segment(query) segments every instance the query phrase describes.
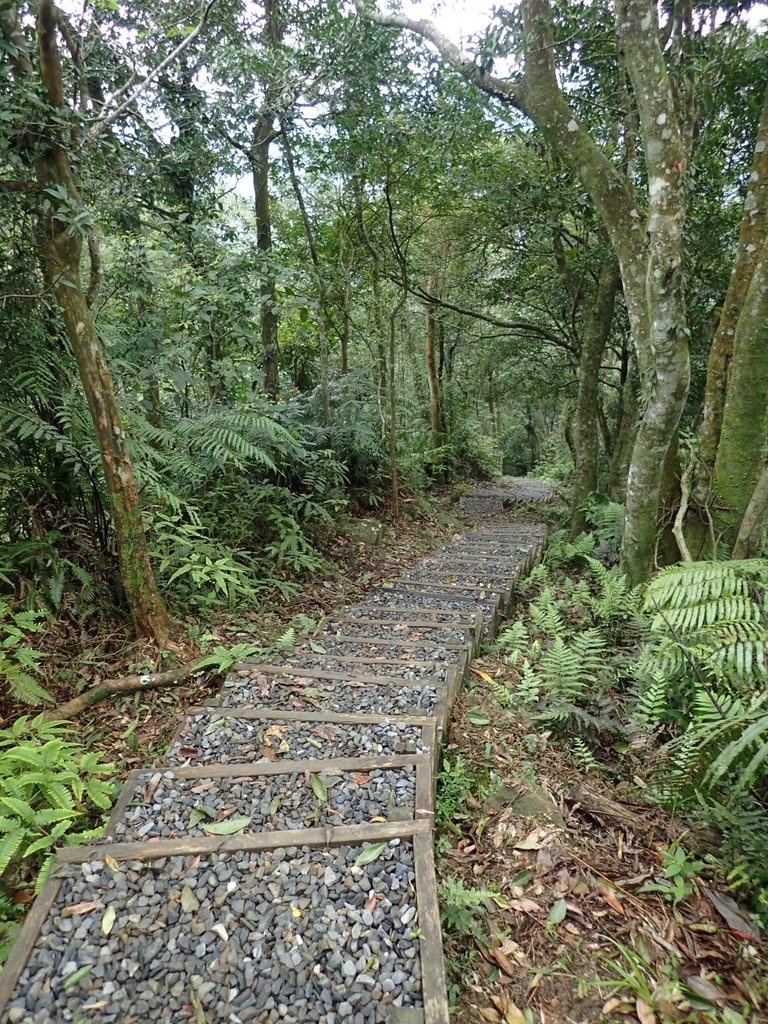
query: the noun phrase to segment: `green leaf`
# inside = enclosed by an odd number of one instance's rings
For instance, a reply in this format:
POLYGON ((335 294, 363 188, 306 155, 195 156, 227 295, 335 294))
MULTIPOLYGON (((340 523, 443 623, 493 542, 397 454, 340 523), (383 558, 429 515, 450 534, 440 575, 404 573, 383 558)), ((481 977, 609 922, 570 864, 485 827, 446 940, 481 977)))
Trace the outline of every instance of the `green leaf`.
POLYGON ((362 851, 355 860, 354 865, 358 867, 364 866, 377 860, 388 846, 388 842, 385 841, 369 846, 362 851))
POLYGON ((565 899, 559 899, 552 907, 548 915, 548 923, 555 925, 559 925, 565 919, 567 912, 567 905, 565 899))
POLYGON ((73 988, 89 974, 92 970, 92 965, 85 965, 77 970, 66 978, 63 983, 63 989, 66 992, 73 988))
POLYGON ((478 726, 486 726, 491 724, 491 720, 487 715, 475 710, 467 710, 467 717, 471 724, 478 726))
POLYGON ((328 789, 326 784, 320 776, 316 774, 312 774, 310 777, 310 782, 313 793, 319 802, 323 803, 327 803, 328 797, 328 789))
POLYGON ((251 816, 235 818, 216 823, 207 824, 203 824, 202 827, 205 832, 212 835, 230 835, 245 831, 251 820, 251 816))

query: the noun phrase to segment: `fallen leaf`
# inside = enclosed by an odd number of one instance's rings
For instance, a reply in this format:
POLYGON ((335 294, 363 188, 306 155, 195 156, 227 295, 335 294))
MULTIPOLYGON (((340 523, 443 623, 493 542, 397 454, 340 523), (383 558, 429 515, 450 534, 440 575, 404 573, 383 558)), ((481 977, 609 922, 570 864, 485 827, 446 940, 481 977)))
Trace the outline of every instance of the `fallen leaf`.
POLYGON ((251 820, 250 816, 245 817, 235 818, 217 823, 203 824, 202 827, 205 832, 212 835, 232 835, 243 831, 249 824, 251 820))
POLYGON ((80 968, 65 978, 62 986, 64 991, 67 992, 87 976, 93 970, 93 965, 87 965, 80 968))
POLYGON ((602 889, 598 892, 606 904, 618 914, 624 916, 625 912, 622 904, 613 894, 610 890, 602 889))
POLYGON ((501 970, 510 977, 514 977, 514 968, 509 960, 501 950, 500 948, 495 948, 489 952, 489 957, 492 957, 501 970))
POLYGON ((636 1000, 635 1007, 640 1024, 656 1024, 656 1017, 652 1009, 643 1000, 638 997, 636 1000))
POLYGON ((328 789, 326 784, 320 776, 316 774, 310 774, 310 782, 312 790, 317 800, 323 803, 327 803, 328 797, 328 789))
POLYGON ((104 859, 106 866, 113 872, 118 872, 121 870, 118 861, 113 857, 109 855, 105 855, 104 859))
POLYGON ((540 905, 528 898, 524 898, 520 899, 513 899, 508 902, 509 908, 524 913, 531 913, 542 910, 541 909, 540 905))
POLYGON ((66 907, 62 911, 62 917, 67 917, 86 914, 91 912, 101 906, 100 901, 92 901, 88 902, 83 902, 66 907))
POLYGON ((541 849, 541 842, 536 832, 535 832, 513 844, 515 849, 527 851, 528 850, 532 851, 541 849))
POLYGON ((484 681, 488 683, 492 683, 493 681, 492 677, 487 673, 479 669, 471 668, 470 671, 484 681))
POLYGON ((486 715, 478 711, 470 710, 465 714, 470 723, 476 726, 487 726, 491 724, 491 719, 486 715))
POLYGON ((384 852, 388 844, 387 842, 381 842, 370 846, 363 850, 358 856, 354 862, 355 866, 360 867, 373 862, 384 852))
POLYGON ((110 905, 106 910, 103 916, 101 924, 101 929, 105 937, 109 935, 115 923, 116 913, 114 907, 110 905))
POLYGON ((567 905, 565 899, 559 899, 551 908, 547 919, 549 924, 558 925, 565 919, 567 912, 567 905))

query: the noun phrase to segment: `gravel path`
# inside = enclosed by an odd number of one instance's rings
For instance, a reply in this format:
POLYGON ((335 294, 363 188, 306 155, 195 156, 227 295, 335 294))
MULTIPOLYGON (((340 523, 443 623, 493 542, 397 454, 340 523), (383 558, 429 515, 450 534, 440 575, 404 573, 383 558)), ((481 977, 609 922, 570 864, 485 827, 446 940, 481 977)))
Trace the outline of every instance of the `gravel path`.
POLYGON ((238 678, 226 685, 222 694, 224 707, 251 707, 284 711, 325 711, 337 714, 342 713, 400 715, 433 714, 439 698, 438 686, 425 684, 418 686, 393 683, 347 683, 343 681, 306 678, 299 676, 258 675, 238 678))
POLYGON ((389 843, 373 863, 355 866, 363 848, 296 849, 124 862, 117 871, 101 861, 87 862, 76 876, 64 880, 56 907, 46 921, 17 989, 25 994, 11 1001, 6 1020, 34 1024, 86 1021, 179 1023, 205 1021, 269 1024, 368 1024, 386 1020, 389 1006, 422 1006, 418 922, 414 900, 413 849, 399 840, 389 843), (80 904, 92 908, 66 917, 62 911, 80 904), (113 920, 106 936, 104 922, 113 920))
POLYGON ((364 661, 360 659, 338 660, 328 656, 310 653, 294 655, 275 663, 283 665, 286 670, 304 670, 308 676, 312 674, 312 670, 334 672, 349 676, 380 676, 413 680, 431 677, 443 683, 447 677, 447 667, 439 662, 390 661, 385 659, 364 661))
POLYGON ((325 771, 313 776, 308 773, 207 779, 176 778, 172 772, 145 772, 137 780, 127 812, 106 837, 113 841, 131 841, 207 834, 204 827, 221 820, 248 817, 247 832, 359 824, 379 820, 405 820, 413 818, 415 805, 415 767, 405 766, 395 769, 374 768, 357 771, 325 771))
MULTIPOLYGON (((464 667, 480 612, 486 634, 494 627, 501 594, 543 541, 543 527, 486 525, 440 550, 388 587, 375 588, 365 602, 342 609, 292 654, 275 658, 275 671, 245 664, 228 676, 218 699, 226 709, 254 712, 252 716, 206 709, 187 716, 166 757, 169 767, 132 774, 107 842, 142 843, 143 855, 117 848, 83 851, 84 863, 55 869, 62 881, 6 1008, 0 1007, 1 1024, 391 1024, 394 1010, 413 1011, 421 1022, 422 994, 422 936, 437 927, 436 889, 428 870, 428 850, 421 849, 418 898, 413 844, 428 839, 430 808, 420 780, 419 820, 416 821, 416 766, 400 765, 372 769, 365 759, 423 752, 432 755, 433 722, 464 667), (295 831, 356 826, 372 839, 338 847, 252 848, 295 840, 295 831), (243 775, 243 766, 274 764, 271 774, 243 775), (333 758, 360 758, 359 767, 316 764, 333 758), (375 717, 375 722, 333 722, 334 715, 375 717), (157 857, 157 840, 175 843, 172 856, 157 857), (180 766, 199 766, 195 779, 181 777, 172 770, 180 766), (285 770, 285 761, 315 762, 311 770, 285 770), (225 766, 219 776, 209 774, 209 767, 225 766), (429 728, 402 719, 420 717, 429 728)), ((442 983, 439 947, 425 948, 439 1003, 442 983)), ((447 1003, 423 1024, 448 1024, 447 1003)), ((498 493, 474 495, 480 504, 507 500, 498 493)))

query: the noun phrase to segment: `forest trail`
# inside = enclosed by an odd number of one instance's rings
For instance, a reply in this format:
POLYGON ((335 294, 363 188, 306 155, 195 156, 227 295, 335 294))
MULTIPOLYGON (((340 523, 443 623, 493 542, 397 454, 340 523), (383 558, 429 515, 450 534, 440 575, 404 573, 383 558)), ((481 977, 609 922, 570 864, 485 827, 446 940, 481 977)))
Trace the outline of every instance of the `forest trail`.
MULTIPOLYGON (((547 530, 541 524, 483 521, 386 586, 373 589, 364 603, 343 607, 294 652, 270 664, 244 663, 230 674, 214 703, 189 709, 161 767, 129 774, 101 844, 61 851, 0 977, 1 1020, 37 1024, 88 1020, 96 1024, 138 1024, 142 1021, 324 1024, 448 1024, 448 1007, 433 856, 435 775, 453 704, 484 634, 492 637, 517 581, 542 554, 547 530)), ((492 513, 504 510, 510 490, 485 488, 464 496, 492 513)))

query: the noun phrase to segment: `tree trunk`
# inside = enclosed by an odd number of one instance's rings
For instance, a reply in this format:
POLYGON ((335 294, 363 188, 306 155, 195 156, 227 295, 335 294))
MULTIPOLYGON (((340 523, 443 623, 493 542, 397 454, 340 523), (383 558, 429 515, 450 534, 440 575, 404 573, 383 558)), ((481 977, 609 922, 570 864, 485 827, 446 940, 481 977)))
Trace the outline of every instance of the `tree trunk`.
POLYGON ((264 112, 257 119, 253 134, 253 142, 250 156, 254 193, 256 221, 257 249, 260 255, 260 284, 259 288, 261 344, 261 360, 265 393, 273 399, 277 399, 279 392, 279 377, 278 320, 275 276, 272 264, 272 237, 269 186, 269 148, 273 135, 274 124, 272 114, 264 112))
POLYGON ((648 392, 628 474, 622 567, 634 584, 646 578, 653 567, 665 469, 688 393, 690 369, 683 269, 683 244, 685 220, 685 153, 676 113, 676 105, 659 39, 657 9, 652 0, 622 0, 616 7, 617 25, 639 113, 649 178, 647 232, 649 245, 646 278, 646 297, 649 326, 648 343, 638 345, 642 388, 648 392))
POLYGON ((764 466, 744 515, 732 553, 733 558, 738 559, 756 557, 760 555, 765 524, 768 517, 768 466, 764 466))
POLYGON ((609 476, 609 495, 612 500, 623 504, 626 497, 626 487, 633 446, 639 417, 639 380, 635 357, 630 354, 627 365, 627 371, 622 391, 620 414, 609 476))
POLYGON ((351 320, 352 291, 349 267, 345 264, 346 238, 345 230, 341 233, 339 244, 339 268, 342 292, 342 328, 339 336, 340 340, 340 372, 343 376, 348 373, 348 356, 351 320))
POLYGON ((754 273, 735 332, 731 376, 723 411, 722 426, 714 470, 712 515, 715 528, 730 545, 735 541, 738 527, 745 514, 765 460, 766 436, 766 405, 768 401, 768 345, 766 341, 766 325, 768 321, 768 246, 764 246, 762 258, 754 273))
POLYGON ((325 324, 325 303, 326 289, 325 278, 315 241, 314 233, 304 200, 294 163, 292 149, 284 121, 280 119, 281 136, 291 183, 300 212, 317 285, 315 308, 320 354, 320 373, 322 400, 325 422, 330 425, 331 417, 329 382, 329 356, 327 334, 325 324))
POLYGON ((768 231, 768 87, 763 98, 762 113, 755 144, 752 168, 744 203, 738 243, 728 287, 709 354, 706 385, 700 434, 699 465, 694 484, 694 495, 700 504, 705 503, 710 489, 721 431, 728 384, 729 371, 737 326, 768 231))
MULTIPOLYGON (((59 128, 51 127, 51 143, 37 156, 37 173, 40 187, 60 199, 52 199, 53 210, 45 222, 45 254, 54 284, 54 290, 76 360, 98 441, 112 513, 122 582, 137 633, 154 638, 160 646, 167 646, 171 622, 158 595, 148 554, 135 478, 104 349, 88 305, 80 277, 80 265, 83 237, 73 217, 83 212, 81 200, 75 186, 68 154, 58 137, 59 128)), ((65 105, 60 61, 56 37, 56 9, 51 0, 40 0, 37 22, 41 75, 51 107, 60 116, 65 105)))
MULTIPOLYGON (((257 225, 257 249, 261 258, 260 310, 261 358, 265 393, 275 400, 279 394, 279 360, 277 300, 275 275, 272 260, 272 230, 269 185, 269 147, 274 134, 276 88, 269 81, 265 86, 264 104, 254 124, 251 149, 249 155, 253 181, 255 209, 257 225)), ((265 19, 263 35, 266 44, 274 50, 283 42, 284 30, 280 0, 264 0, 264 13, 265 19)))
POLYGON ((599 435, 598 414, 599 370, 612 327, 615 299, 620 282, 618 263, 611 257, 603 263, 600 272, 596 297, 585 326, 578 371, 578 390, 573 428, 576 467, 571 510, 570 538, 574 538, 586 529, 586 517, 583 506, 589 495, 597 490, 599 463, 599 435))
MULTIPOLYGON (((425 350, 427 379, 429 391, 431 439, 432 449, 439 449, 442 444, 442 416, 440 386, 436 366, 436 328, 435 305, 430 303, 427 307, 426 317, 425 350)), ((435 277, 431 277, 428 284, 430 294, 437 294, 438 283, 435 277)))
POLYGON ((390 312, 389 317, 389 349, 388 353, 389 365, 388 381, 389 413, 389 461, 392 507, 393 518, 398 523, 401 515, 399 491, 399 476, 397 466, 397 400, 395 384, 396 342, 397 319, 407 300, 407 289, 403 287, 400 297, 390 312))

